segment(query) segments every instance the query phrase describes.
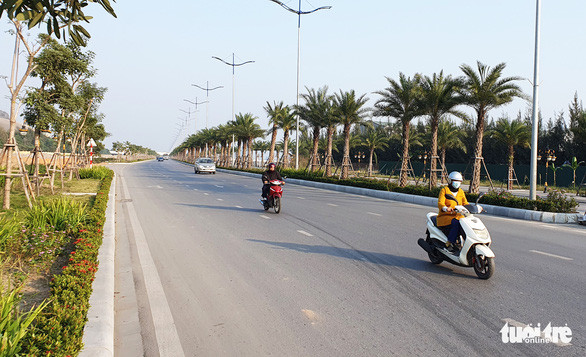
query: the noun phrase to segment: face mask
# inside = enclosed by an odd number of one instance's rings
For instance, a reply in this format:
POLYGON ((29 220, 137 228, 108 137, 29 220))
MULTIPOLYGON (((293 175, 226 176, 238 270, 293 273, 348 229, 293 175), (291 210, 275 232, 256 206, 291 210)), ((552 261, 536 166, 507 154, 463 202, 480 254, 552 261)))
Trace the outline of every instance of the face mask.
POLYGON ((456 189, 460 189, 459 188, 461 184, 462 183, 458 181, 454 181, 450 184, 456 189))

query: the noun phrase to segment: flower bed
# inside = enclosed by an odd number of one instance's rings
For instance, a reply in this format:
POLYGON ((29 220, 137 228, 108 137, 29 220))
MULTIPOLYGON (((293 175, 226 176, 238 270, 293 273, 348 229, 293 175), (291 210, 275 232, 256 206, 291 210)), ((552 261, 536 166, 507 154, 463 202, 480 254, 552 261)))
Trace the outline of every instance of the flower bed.
POLYGON ((72 235, 72 241, 66 246, 65 250, 70 252, 66 265, 62 269, 61 273, 54 276, 51 282, 51 295, 49 304, 36 319, 32 332, 28 334, 24 341, 22 354, 37 356, 56 356, 77 355, 82 347, 83 328, 86 322, 93 280, 98 267, 98 251, 102 241, 102 232, 110 187, 113 177, 113 171, 109 170, 101 184, 95 200, 84 221, 72 235))

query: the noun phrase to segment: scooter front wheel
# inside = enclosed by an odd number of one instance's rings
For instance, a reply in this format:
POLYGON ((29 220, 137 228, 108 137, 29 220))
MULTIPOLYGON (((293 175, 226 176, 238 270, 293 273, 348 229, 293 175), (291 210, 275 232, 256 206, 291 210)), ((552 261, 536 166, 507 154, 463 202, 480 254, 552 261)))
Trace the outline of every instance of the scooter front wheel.
POLYGON ((274 211, 276 214, 280 213, 281 209, 281 201, 280 197, 274 197, 274 201, 273 205, 274 211))
POLYGON ((474 270, 478 278, 486 280, 490 278, 493 274, 495 269, 495 263, 493 258, 476 255, 474 258, 474 270))

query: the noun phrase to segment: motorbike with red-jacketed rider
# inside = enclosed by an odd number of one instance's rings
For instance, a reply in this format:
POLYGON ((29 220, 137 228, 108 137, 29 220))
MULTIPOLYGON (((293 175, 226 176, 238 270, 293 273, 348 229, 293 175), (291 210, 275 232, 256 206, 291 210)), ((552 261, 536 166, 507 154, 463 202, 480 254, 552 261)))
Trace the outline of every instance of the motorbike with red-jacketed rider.
POLYGON ((265 212, 271 208, 273 208, 274 212, 278 214, 281 210, 281 201, 283 193, 283 189, 282 187, 286 182, 279 180, 273 180, 269 182, 270 186, 270 189, 268 194, 266 200, 261 200, 261 204, 263 205, 265 212))

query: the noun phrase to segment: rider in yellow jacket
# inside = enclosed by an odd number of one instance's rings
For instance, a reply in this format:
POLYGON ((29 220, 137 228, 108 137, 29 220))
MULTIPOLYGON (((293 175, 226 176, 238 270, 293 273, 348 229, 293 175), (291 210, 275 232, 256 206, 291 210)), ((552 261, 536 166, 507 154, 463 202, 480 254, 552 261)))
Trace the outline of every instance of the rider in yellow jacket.
POLYGON ((464 191, 460 188, 463 178, 461 173, 455 171, 449 174, 449 185, 441 189, 438 199, 438 204, 439 212, 437 218, 437 223, 438 227, 446 229, 449 227, 448 241, 445 247, 451 248, 455 244, 461 227, 459 221, 463 216, 455 212, 454 209, 457 205, 467 205, 468 203, 464 191))

